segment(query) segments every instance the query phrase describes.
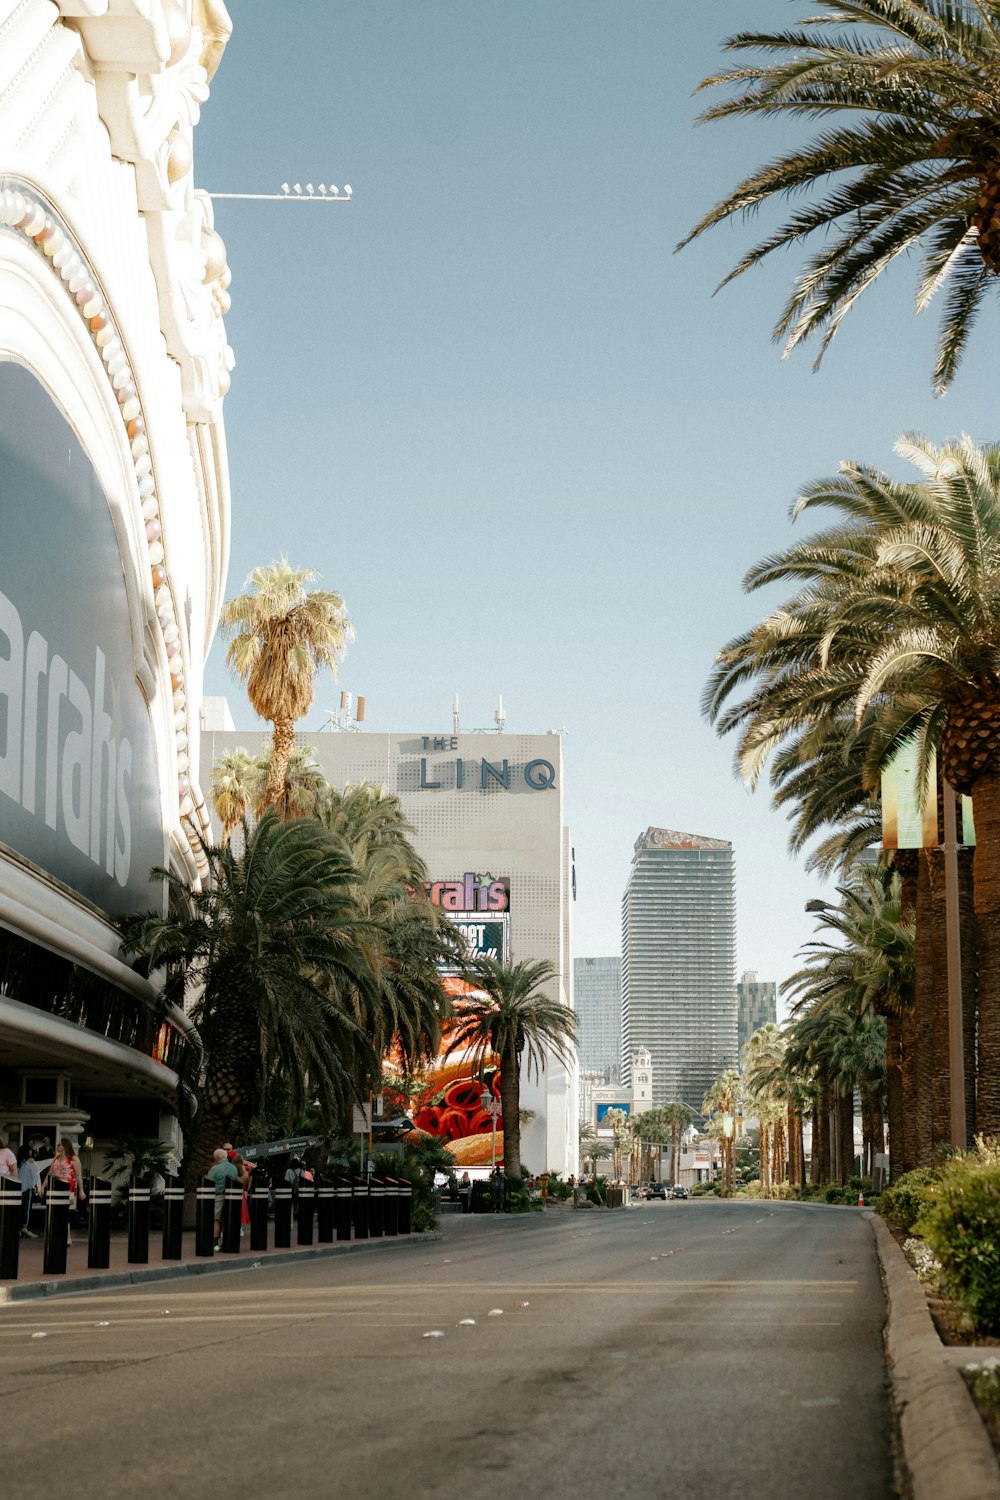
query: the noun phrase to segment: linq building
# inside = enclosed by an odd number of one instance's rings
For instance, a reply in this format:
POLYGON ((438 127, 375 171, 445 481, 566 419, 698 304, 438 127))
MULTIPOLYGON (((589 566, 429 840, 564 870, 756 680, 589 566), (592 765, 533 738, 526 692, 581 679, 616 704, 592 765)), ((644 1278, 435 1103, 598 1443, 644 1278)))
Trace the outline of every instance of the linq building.
POLYGON ((0 1131, 12 1146, 75 1137, 87 1167, 101 1168, 101 1147, 124 1132, 179 1141, 177 1110, 197 1061, 196 1040, 183 1011, 159 1013, 153 988, 121 960, 115 921, 127 912, 164 908, 163 885, 149 880, 155 865, 198 883, 207 868, 199 839, 210 830, 196 771, 203 664, 221 602, 229 538, 229 497, 222 408, 232 362, 221 318, 229 303, 225 247, 213 228, 211 201, 193 183, 193 131, 229 31, 222 0, 0 0, 0 1131))
MULTIPOLYGON (((470 950, 513 962, 549 960, 560 976, 555 997, 572 1008, 572 918, 573 856, 563 813, 563 768, 560 736, 556 734, 519 735, 503 733, 381 733, 366 731, 300 734, 296 741, 312 750, 329 784, 339 787, 366 780, 398 795, 429 873, 428 895, 460 928, 470 950)), ((535 1116, 522 1130, 522 1159, 528 1171, 578 1172, 577 1070, 550 1057, 540 1078, 521 1077, 521 1104, 535 1116)), ((270 743, 259 731, 236 732, 224 700, 206 698, 203 721, 201 775, 208 786, 214 760, 240 747, 255 755, 270 743)), ((488 1143, 480 1139, 477 1159, 462 1160, 464 1148, 456 1146, 457 1166, 489 1167, 488 1143)))

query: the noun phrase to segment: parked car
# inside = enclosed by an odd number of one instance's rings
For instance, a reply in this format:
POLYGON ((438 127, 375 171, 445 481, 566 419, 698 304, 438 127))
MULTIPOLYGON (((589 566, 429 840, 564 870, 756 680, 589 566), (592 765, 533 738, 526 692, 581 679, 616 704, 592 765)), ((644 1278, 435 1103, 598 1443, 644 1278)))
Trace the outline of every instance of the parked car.
POLYGON ((679 1184, 673 1186, 670 1193, 671 1198, 678 1199, 687 1200, 689 1197, 688 1189, 683 1186, 679 1184))
POLYGON ((665 1201, 668 1196, 668 1189, 664 1183, 651 1182, 642 1188, 642 1196, 646 1199, 659 1198, 665 1201))

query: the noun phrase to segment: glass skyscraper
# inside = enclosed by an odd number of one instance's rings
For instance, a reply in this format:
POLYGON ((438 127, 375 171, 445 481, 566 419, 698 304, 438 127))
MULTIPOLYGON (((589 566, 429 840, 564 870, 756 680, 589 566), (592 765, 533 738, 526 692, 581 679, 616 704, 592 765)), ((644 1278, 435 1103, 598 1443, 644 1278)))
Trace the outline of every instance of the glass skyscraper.
POLYGON ((752 1034, 766 1023, 776 1023, 776 983, 772 981, 759 981, 755 971, 745 971, 737 985, 738 1015, 738 1040, 740 1052, 752 1034))
POLYGON ((650 1050, 653 1066, 653 1108, 676 1100, 700 1111, 704 1094, 722 1070, 738 1065, 735 971, 735 899, 732 843, 667 829, 650 828, 638 838, 623 899, 622 1060, 626 1081, 630 1058, 641 1046, 650 1050))
POLYGON ((621 1018, 621 988, 622 962, 619 957, 576 957, 574 961, 574 1007, 577 1019, 577 1051, 581 1073, 600 1074, 603 1082, 618 1083, 620 1079, 622 1037, 621 1018))

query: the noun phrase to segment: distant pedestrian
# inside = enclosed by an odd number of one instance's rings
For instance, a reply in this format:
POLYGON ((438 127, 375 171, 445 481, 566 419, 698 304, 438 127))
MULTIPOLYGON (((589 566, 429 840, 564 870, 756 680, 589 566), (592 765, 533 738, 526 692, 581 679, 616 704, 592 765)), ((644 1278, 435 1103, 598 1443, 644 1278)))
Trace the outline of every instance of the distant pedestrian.
POLYGON ((18 1175, 18 1164, 16 1156, 7 1145, 4 1138, 0 1136, 0 1175, 12 1179, 16 1179, 18 1175))
POLYGON ((213 1182, 215 1191, 214 1216, 214 1251, 221 1251, 222 1218, 227 1182, 232 1181, 239 1181, 239 1174, 225 1148, 219 1148, 213 1152, 213 1163, 205 1175, 213 1182))
POLYGON ((463 1214, 471 1213, 472 1181, 469 1172, 465 1170, 462 1175, 460 1186, 463 1214))
POLYGON ((240 1237, 244 1238, 244 1227, 250 1224, 250 1217, 248 1205, 248 1194, 250 1187, 252 1168, 239 1153, 234 1153, 231 1159, 237 1170, 238 1177, 242 1188, 241 1217, 241 1224, 240 1237))
POLYGON ((20 1235, 24 1238, 38 1238, 30 1229, 30 1215, 33 1199, 42 1197, 41 1186, 41 1175, 35 1157, 34 1148, 30 1145, 23 1145, 18 1154, 18 1178, 21 1184, 22 1198, 22 1217, 20 1235))
POLYGON ((503 1211, 504 1188, 504 1175, 502 1166, 498 1164, 492 1173, 491 1182, 492 1210, 496 1213, 503 1211))
MULTIPOLYGON (((86 1193, 83 1186, 83 1175, 82 1166, 74 1143, 68 1136, 59 1140, 56 1153, 49 1166, 47 1176, 47 1183, 51 1184, 53 1179, 66 1182, 69 1188, 69 1210, 71 1214, 75 1213, 79 1201, 86 1201, 86 1193)), ((71 1233, 67 1232, 67 1246, 72 1244, 71 1233)))

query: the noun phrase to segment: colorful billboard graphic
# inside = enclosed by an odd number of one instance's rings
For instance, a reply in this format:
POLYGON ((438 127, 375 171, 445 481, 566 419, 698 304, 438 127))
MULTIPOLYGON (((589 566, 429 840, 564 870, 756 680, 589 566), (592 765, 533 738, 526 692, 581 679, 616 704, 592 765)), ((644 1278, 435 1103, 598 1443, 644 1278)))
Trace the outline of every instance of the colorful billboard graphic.
POLYGON ((614 1110, 622 1111, 626 1115, 631 1115, 631 1101, 620 1101, 618 1102, 604 1102, 596 1104, 596 1123, 598 1127, 607 1124, 605 1118, 609 1111, 614 1110))
MULTIPOLYGON (((481 1069, 476 1066, 479 1060, 471 1050, 463 1049, 448 1053, 449 1043, 454 1038, 455 1024, 447 1025, 437 1058, 424 1070, 410 1104, 410 1112, 416 1131, 426 1136, 437 1137, 453 1157, 457 1168, 490 1166, 493 1159, 493 1114, 481 1104, 484 1092, 499 1103, 499 1060, 492 1052, 483 1059, 481 1069)), ((466 981, 454 976, 446 976, 443 982, 456 1014, 460 1015, 465 999, 477 993, 466 981)), ((503 1161, 503 1132, 498 1118, 496 1134, 496 1161, 503 1161)))

